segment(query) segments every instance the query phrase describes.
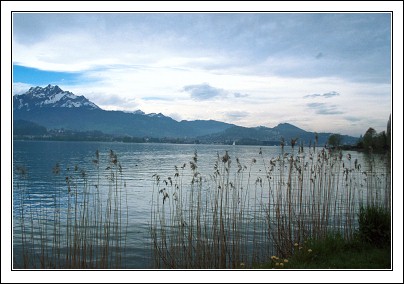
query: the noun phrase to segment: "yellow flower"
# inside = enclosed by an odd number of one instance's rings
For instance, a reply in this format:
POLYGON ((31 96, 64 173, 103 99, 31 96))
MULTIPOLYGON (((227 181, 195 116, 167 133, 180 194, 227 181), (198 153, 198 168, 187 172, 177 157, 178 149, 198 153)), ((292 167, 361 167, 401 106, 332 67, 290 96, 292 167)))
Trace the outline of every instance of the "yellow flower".
POLYGON ((284 263, 288 263, 288 259, 284 259, 284 263))
POLYGON ((274 260, 278 257, 275 256, 271 256, 271 259, 274 260))
POLYGON ((277 263, 274 264, 277 266, 279 266, 281 264, 277 262, 277 263))
POLYGON ((280 263, 280 266, 283 266, 284 264, 285 263, 280 263))
POLYGON ((297 247, 298 245, 298 243, 294 243, 294 246, 297 247))
POLYGON ((308 252, 311 253, 312 251, 312 249, 308 249, 308 252))

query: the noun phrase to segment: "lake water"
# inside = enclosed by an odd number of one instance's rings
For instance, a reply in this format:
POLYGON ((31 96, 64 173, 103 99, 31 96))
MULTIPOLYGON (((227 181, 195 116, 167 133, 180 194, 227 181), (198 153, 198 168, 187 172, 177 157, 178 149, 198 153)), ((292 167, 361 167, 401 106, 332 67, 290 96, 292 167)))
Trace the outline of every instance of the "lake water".
MULTIPOLYGON (((120 261, 120 268, 133 269, 147 269, 154 268, 153 264, 152 243, 150 231, 151 215, 152 210, 156 210, 156 190, 163 189, 163 185, 156 185, 156 174, 161 177, 161 184, 174 179, 176 171, 185 165, 181 181, 185 189, 190 187, 193 175, 189 165, 197 152, 197 169, 203 179, 212 180, 215 162, 221 160, 226 151, 232 160, 230 178, 236 177, 237 169, 236 157, 241 165, 245 165, 245 177, 242 182, 249 182, 252 186, 261 177, 265 180, 268 176, 266 170, 270 165, 270 160, 282 154, 280 147, 272 147, 220 145, 199 145, 110 143, 102 142, 75 142, 13 141, 13 254, 14 268, 23 268, 21 252, 23 243, 27 244, 35 242, 43 247, 52 246, 52 238, 40 240, 30 232, 35 232, 35 227, 43 222, 47 224, 42 231, 42 235, 49 235, 53 229, 63 235, 63 229, 59 231, 52 226, 55 216, 61 216, 60 211, 66 212, 72 200, 74 189, 87 188, 90 195, 97 188, 102 194, 102 198, 108 198, 108 193, 117 188, 124 191, 119 204, 120 208, 124 208, 124 212, 117 215, 125 228, 124 252, 120 261), (117 158, 116 171, 111 171, 111 149, 117 158), (99 164, 94 163, 97 149, 99 153, 99 164), (25 230, 21 225, 22 221, 27 224, 25 230), (116 179, 111 179, 110 174, 115 175, 116 179)), ((368 198, 364 189, 369 182, 361 173, 366 173, 370 164, 369 159, 365 154, 356 152, 343 152, 342 158, 343 168, 354 167, 354 161, 362 166, 354 178, 358 192, 364 199, 368 198)), ((390 175, 384 164, 388 163, 385 158, 377 156, 371 170, 377 173, 374 183, 379 184, 378 194, 388 199, 386 188, 390 189, 390 175)), ((89 208, 90 216, 97 214, 94 208, 89 208)), ((284 152, 292 153, 291 147, 285 147, 284 152)), ((307 158, 309 149, 305 149, 307 164, 311 161, 307 158)), ((338 182, 344 182, 344 176, 342 172, 338 182)), ((41 264, 36 264, 34 268, 40 268, 41 264)), ((35 248, 30 251, 35 255, 35 248)), ((260 200, 265 200, 262 194, 260 200)), ((340 199, 339 204, 345 204, 340 199)), ((53 253, 49 248, 49 254, 53 253)))

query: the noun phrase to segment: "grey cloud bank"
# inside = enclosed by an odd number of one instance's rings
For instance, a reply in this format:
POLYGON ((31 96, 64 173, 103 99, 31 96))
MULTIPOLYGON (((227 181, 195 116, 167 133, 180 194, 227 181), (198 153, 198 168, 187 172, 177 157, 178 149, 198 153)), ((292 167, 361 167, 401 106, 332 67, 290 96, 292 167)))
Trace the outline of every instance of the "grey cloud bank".
POLYGON ((221 97, 225 97, 227 94, 227 92, 221 89, 215 88, 205 83, 202 84, 196 85, 190 85, 183 87, 183 91, 190 93, 191 97, 192 98, 196 100, 208 100, 214 98, 221 97))
POLYGON ((322 94, 313 94, 304 96, 304 98, 314 98, 318 97, 329 98, 341 95, 337 92, 333 91, 331 92, 325 93, 321 95, 322 94))
POLYGON ((324 103, 310 103, 306 105, 309 109, 313 109, 314 110, 316 114, 325 115, 330 115, 343 114, 343 112, 338 110, 336 105, 331 105, 324 103))

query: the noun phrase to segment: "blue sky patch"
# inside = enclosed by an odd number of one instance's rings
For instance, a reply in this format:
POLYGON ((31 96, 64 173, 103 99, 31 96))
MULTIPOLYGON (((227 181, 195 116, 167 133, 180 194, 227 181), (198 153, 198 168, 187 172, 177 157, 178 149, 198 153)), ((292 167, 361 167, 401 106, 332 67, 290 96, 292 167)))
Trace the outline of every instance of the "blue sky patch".
POLYGON ((54 85, 63 84, 70 84, 74 83, 78 81, 81 75, 80 73, 65 72, 47 71, 40 70, 35 68, 31 68, 18 65, 13 65, 13 83, 19 82, 33 85, 37 86, 50 84, 54 85))

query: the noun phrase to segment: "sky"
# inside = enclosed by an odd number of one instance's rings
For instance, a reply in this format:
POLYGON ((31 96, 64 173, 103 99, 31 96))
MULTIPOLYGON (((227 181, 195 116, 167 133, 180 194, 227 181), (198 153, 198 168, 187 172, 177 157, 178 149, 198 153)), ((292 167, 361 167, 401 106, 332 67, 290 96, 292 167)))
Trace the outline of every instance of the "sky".
POLYGON ((376 12, 360 13, 308 13, 304 12, 286 13, 267 12, 207 13, 196 12, 168 13, 65 13, 29 13, 13 13, 12 24, 13 95, 21 94, 33 86, 57 85, 64 90, 83 95, 103 109, 133 111, 140 109, 146 113, 160 113, 178 120, 212 119, 248 127, 264 126, 271 127, 287 122, 309 131, 339 133, 359 137, 371 126, 378 132, 385 131, 392 107, 391 62, 391 13, 376 12))

